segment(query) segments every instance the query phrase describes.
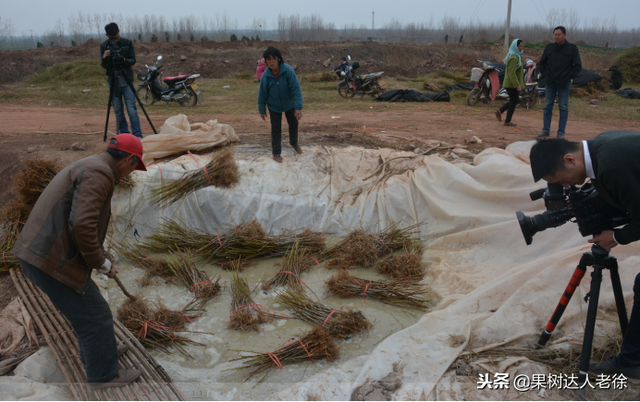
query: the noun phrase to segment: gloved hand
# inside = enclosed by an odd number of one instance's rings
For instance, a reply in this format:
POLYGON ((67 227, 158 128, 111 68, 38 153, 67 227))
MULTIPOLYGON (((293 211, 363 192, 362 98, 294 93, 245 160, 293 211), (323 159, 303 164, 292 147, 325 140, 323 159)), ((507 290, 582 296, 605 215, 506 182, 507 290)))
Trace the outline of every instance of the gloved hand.
POLYGON ((110 260, 106 258, 102 265, 98 268, 96 269, 98 273, 107 274, 111 271, 112 267, 112 264, 110 260))

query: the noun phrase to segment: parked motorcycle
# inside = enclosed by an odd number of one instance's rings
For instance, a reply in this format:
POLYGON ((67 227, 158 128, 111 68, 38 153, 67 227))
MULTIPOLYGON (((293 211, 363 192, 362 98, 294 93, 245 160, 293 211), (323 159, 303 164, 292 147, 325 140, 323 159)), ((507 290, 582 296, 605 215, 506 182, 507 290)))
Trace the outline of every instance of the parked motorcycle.
POLYGON ((202 94, 198 86, 194 83, 201 74, 182 75, 174 77, 165 77, 161 80, 163 73, 159 71, 162 67, 159 63, 163 56, 158 56, 156 65, 150 67, 146 64, 147 70, 143 70, 137 73, 137 78, 143 82, 138 85, 137 93, 142 103, 146 105, 151 105, 158 101, 173 102, 177 102, 186 107, 195 106, 200 101, 202 101, 202 94))
MULTIPOLYGON (((499 82, 499 74, 504 72, 503 67, 487 61, 478 60, 482 66, 482 75, 477 79, 474 87, 467 96, 467 102, 469 106, 474 106, 479 100, 484 103, 488 103, 492 100, 491 95, 492 77, 494 82, 499 82)), ((528 109, 536 105, 538 100, 538 85, 537 81, 525 80, 526 87, 520 93, 520 102, 522 106, 528 109)), ((508 100, 509 96, 505 88, 500 88, 496 95, 496 99, 508 100)), ((525 68, 524 77, 531 76, 525 68)))
POLYGON ((359 68, 359 61, 355 61, 345 69, 347 70, 340 73, 343 79, 338 85, 338 91, 339 95, 345 98, 352 98, 356 95, 369 95, 375 98, 386 91, 385 83, 380 79, 384 72, 378 72, 369 74, 357 75, 353 72, 359 68))

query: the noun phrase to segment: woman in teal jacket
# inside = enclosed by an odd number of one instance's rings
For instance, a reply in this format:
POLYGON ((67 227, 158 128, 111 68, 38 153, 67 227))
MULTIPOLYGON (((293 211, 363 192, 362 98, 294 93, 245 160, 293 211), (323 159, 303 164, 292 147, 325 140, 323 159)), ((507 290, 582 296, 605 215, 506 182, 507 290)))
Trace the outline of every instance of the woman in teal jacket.
POLYGON ((503 82, 503 86, 509 95, 509 102, 505 103, 500 109, 495 112, 497 120, 501 122, 501 115, 507 110, 507 114, 504 125, 507 126, 517 126, 511 120, 516 106, 519 102, 519 93, 526 87, 524 81, 523 65, 521 56, 523 52, 524 45, 522 40, 516 38, 510 46, 508 53, 504 60, 506 67, 505 77, 503 82))
POLYGON ((288 122, 290 143, 296 152, 301 155, 302 151, 298 144, 298 120, 302 118, 303 99, 301 89, 296 74, 292 67, 284 63, 281 53, 276 47, 268 47, 263 55, 268 67, 260 81, 258 100, 258 107, 261 118, 266 121, 266 111, 268 107, 271 126, 273 160, 282 164, 281 149, 282 113, 284 113, 288 122))

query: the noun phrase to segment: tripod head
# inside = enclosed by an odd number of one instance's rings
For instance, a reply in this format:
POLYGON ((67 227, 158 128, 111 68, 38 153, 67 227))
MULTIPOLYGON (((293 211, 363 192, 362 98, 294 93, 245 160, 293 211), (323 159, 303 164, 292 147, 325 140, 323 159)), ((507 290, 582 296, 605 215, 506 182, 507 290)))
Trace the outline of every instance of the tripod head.
POLYGON ((119 71, 123 70, 125 66, 126 60, 123 54, 129 52, 129 46, 120 47, 117 43, 117 39, 111 38, 107 41, 106 49, 110 51, 107 62, 109 66, 112 71, 119 71))

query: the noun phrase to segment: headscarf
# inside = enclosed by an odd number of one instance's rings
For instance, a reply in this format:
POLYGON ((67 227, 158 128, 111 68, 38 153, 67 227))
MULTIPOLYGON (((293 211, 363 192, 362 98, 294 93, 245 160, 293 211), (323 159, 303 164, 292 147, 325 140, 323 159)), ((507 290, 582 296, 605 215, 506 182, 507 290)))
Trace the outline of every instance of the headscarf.
POLYGON ((511 44, 509 48, 509 51, 504 60, 504 62, 506 65, 509 58, 509 57, 513 56, 517 56, 518 58, 518 63, 517 67, 518 67, 522 66, 521 55, 523 52, 518 49, 518 41, 520 41, 520 39, 515 39, 511 44))

